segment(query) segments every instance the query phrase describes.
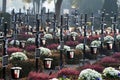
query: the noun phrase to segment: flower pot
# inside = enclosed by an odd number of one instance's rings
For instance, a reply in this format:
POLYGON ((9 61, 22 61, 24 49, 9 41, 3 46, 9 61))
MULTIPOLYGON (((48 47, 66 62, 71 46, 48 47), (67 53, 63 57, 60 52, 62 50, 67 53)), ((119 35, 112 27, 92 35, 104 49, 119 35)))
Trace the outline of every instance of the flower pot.
POLYGON ((68 51, 67 52, 67 56, 69 59, 73 59, 74 57, 74 51, 72 50, 68 51))
POLYGON ((96 54, 97 52, 97 47, 95 46, 91 46, 91 52, 92 54, 96 54))
POLYGON ((21 69, 23 68, 19 67, 12 67, 11 70, 11 75, 12 79, 20 79, 21 69))
POLYGON ((73 41, 75 41, 76 40, 76 36, 72 36, 73 41))
POLYGON ((47 69, 51 69, 52 67, 52 63, 53 59, 51 58, 45 58, 44 61, 44 68, 47 69))
POLYGON ((113 46, 113 43, 111 42, 107 42, 107 48, 108 50, 112 50, 113 46))
POLYGON ((45 47, 46 47, 46 39, 44 38, 42 38, 41 43, 42 46, 45 47))
POLYGON ((20 46, 19 44, 20 48, 25 48, 25 41, 20 41, 20 46))

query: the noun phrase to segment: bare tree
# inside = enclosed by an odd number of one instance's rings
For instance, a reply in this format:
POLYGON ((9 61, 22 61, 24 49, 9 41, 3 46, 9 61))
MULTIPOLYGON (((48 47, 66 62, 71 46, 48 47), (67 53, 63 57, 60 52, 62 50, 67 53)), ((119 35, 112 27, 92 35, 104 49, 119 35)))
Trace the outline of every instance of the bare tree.
POLYGON ((59 20, 60 14, 61 5, 63 0, 57 0, 56 4, 55 5, 56 18, 58 20, 59 20))

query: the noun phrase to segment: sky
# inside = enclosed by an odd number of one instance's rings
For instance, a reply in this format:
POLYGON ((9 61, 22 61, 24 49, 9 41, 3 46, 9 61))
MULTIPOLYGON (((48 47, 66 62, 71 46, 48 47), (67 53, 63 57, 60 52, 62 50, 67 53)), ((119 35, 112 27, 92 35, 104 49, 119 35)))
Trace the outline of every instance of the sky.
MULTIPOLYGON (((15 11, 17 11, 18 12, 21 7, 22 12, 23 11, 24 11, 23 9, 24 5, 26 9, 27 9, 31 8, 30 9, 33 7, 31 2, 30 4, 27 3, 23 3, 22 0, 7 0, 7 12, 11 12, 11 11, 14 7, 15 11), (19 4, 18 5, 18 3, 19 3, 19 4)), ((55 8, 54 7, 54 0, 50 3, 52 4, 50 4, 47 2, 46 1, 43 5, 43 7, 46 7, 46 11, 48 11, 49 8, 50 10, 50 12, 54 12, 55 8)), ((2 0, 0 0, 0 12, 2 9, 2 0)))
MULTIPOLYGON (((31 4, 27 4, 26 2, 26 4, 21 1, 23 0, 7 0, 7 12, 11 12, 11 11, 13 8, 17 11, 15 12, 19 11, 20 7, 22 11, 24 11, 23 9, 24 5, 26 9, 34 7, 32 6, 32 2, 31 4)), ((43 5, 43 7, 46 7, 46 12, 47 12, 49 8, 50 12, 54 12, 55 11, 54 0, 50 3, 52 4, 50 4, 46 1, 43 5)), ((2 0, 0 0, 0 12, 2 9, 2 0)), ((120 1, 120 0, 117 0, 119 1, 120 1)), ((119 4, 120 4, 120 3, 119 2, 119 4)))

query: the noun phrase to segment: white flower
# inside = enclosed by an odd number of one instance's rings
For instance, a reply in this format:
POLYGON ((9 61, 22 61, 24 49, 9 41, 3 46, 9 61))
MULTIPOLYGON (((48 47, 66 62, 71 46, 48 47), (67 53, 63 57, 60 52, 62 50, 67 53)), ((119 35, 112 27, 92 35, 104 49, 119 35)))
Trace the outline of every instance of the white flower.
POLYGON ((13 60, 21 60, 22 61, 23 60, 27 60, 28 59, 26 55, 22 52, 14 52, 16 53, 12 53, 10 59, 13 60))
POLYGON ((52 55, 51 52, 51 50, 47 48, 41 47, 39 47, 40 51, 40 55, 48 55, 46 56, 51 55, 52 55))
MULTIPOLYGON (((81 43, 77 45, 76 44, 76 49, 83 50, 84 49, 84 45, 85 44, 81 43)), ((90 50, 88 46, 86 44, 85 46, 85 50, 90 50)))
POLYGON ((79 75, 78 79, 83 80, 102 80, 102 78, 101 74, 94 70, 90 69, 85 69, 84 71, 83 69, 79 75))
POLYGON ((71 32, 70 34, 71 36, 75 36, 75 37, 79 34, 76 32, 71 32))
POLYGON ((112 76, 113 77, 117 77, 118 78, 119 77, 120 78, 119 74, 120 76, 120 71, 115 69, 115 68, 112 67, 108 67, 103 70, 103 75, 106 77, 112 76))
MULTIPOLYGON (((64 50, 65 51, 70 51, 70 47, 66 45, 65 44, 63 48, 64 50)), ((60 45, 56 48, 59 50, 60 50, 60 45)))
POLYGON ((114 38, 112 36, 108 35, 105 37, 104 36, 104 40, 105 42, 114 41, 114 38))
POLYGON ((53 38, 52 34, 46 34, 45 33, 44 38, 49 39, 53 39, 53 38))
POLYGON ((120 41, 120 34, 116 36, 116 38, 119 42, 120 41))
POLYGON ((17 40, 11 40, 13 41, 10 41, 10 44, 13 45, 14 43, 14 41, 15 41, 15 44, 18 45, 21 43, 17 40))
POLYGON ((101 30, 96 30, 95 32, 98 34, 102 33, 101 32, 101 30))
POLYGON ((94 46, 99 47, 101 43, 101 41, 95 40, 91 42, 91 46, 94 46))
POLYGON ((34 43, 35 43, 35 38, 28 38, 27 42, 34 43))

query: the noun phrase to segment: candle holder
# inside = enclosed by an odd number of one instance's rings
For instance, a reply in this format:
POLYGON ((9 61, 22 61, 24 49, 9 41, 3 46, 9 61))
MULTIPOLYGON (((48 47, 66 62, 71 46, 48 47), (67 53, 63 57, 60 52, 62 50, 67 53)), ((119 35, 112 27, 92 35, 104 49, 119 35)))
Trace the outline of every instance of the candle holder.
POLYGON ((107 44, 107 48, 108 50, 112 50, 113 46, 113 43, 114 42, 110 41, 105 44, 107 44))
POLYGON ((97 46, 91 46, 91 53, 93 54, 97 54, 97 46))
POLYGON ((71 51, 67 51, 67 55, 68 59, 74 59, 74 55, 75 56, 74 50, 69 50, 71 51))
POLYGON ((20 48, 25 48, 26 41, 20 41, 20 46, 19 44, 20 48))
POLYGON ((51 58, 45 58, 44 61, 44 68, 47 69, 51 69, 52 67, 52 63, 53 59, 51 58))
POLYGON ((42 38, 42 46, 46 46, 46 38, 42 38))
POLYGON ((21 72, 22 68, 20 67, 12 67, 11 70, 11 78, 14 79, 20 79, 21 77, 21 72))

